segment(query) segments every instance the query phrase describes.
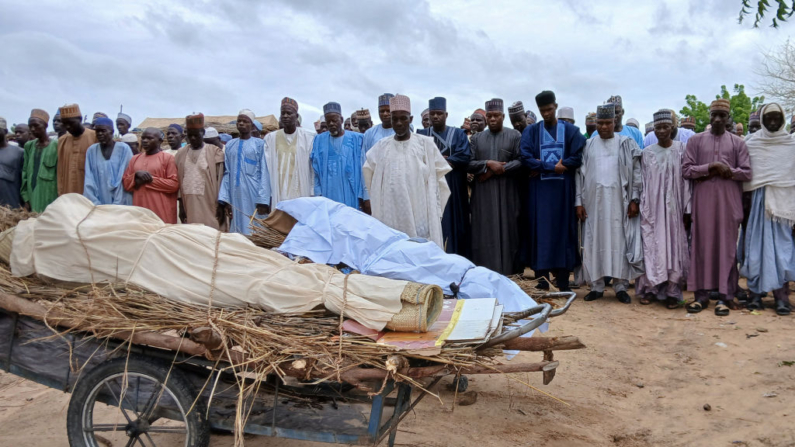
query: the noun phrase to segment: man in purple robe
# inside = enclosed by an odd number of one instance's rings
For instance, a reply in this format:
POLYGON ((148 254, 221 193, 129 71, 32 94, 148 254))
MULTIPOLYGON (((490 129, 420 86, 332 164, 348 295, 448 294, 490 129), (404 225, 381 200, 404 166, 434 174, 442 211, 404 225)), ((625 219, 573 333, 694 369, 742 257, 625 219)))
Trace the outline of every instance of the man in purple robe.
POLYGON ((741 199, 742 183, 751 180, 751 167, 747 147, 743 139, 726 131, 730 113, 730 102, 724 99, 716 99, 710 106, 710 131, 697 134, 689 139, 682 167, 684 178, 693 180, 691 268, 688 278, 688 289, 695 292, 695 300, 687 306, 688 312, 697 313, 708 306, 710 298, 718 300, 715 311, 716 315, 724 316, 729 314, 729 306, 737 308, 733 297, 737 282, 736 246, 738 239, 738 230, 743 218, 743 212, 741 199))

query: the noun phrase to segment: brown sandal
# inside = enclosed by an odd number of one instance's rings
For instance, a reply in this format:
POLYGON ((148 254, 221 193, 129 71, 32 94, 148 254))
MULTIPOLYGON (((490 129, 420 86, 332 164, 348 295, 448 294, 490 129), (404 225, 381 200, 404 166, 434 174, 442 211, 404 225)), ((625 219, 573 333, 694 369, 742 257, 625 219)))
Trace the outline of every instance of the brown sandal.
POLYGON ((672 309, 670 310, 676 309, 680 307, 680 303, 678 298, 676 297, 667 297, 666 300, 666 305, 667 309, 672 309))

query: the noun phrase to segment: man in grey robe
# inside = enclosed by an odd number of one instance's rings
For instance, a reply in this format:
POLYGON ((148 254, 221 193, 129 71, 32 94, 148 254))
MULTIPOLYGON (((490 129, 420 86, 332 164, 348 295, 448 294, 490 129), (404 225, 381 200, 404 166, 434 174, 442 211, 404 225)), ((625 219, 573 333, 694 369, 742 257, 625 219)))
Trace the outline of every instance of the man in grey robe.
POLYGON ((583 223, 582 242, 584 250, 582 264, 583 279, 589 284, 591 290, 583 300, 592 301, 603 297, 606 277, 613 277, 613 288, 619 301, 627 305, 632 301, 626 290, 630 281, 643 274, 643 259, 639 213, 639 204, 642 187, 641 166, 641 150, 632 138, 617 134, 614 129, 615 109, 612 103, 597 107, 597 134, 588 140, 583 153, 582 163, 576 178, 576 193, 575 202, 577 217, 583 223))
POLYGON ((518 177, 522 169, 520 147, 521 134, 516 130, 503 128, 504 115, 503 100, 493 99, 486 103, 486 115, 488 127, 472 137, 470 142, 472 155, 468 170, 475 177, 470 198, 472 231, 472 260, 476 265, 485 267, 505 275, 519 273, 524 269, 520 262, 520 247, 519 232, 520 202, 518 186, 518 177))

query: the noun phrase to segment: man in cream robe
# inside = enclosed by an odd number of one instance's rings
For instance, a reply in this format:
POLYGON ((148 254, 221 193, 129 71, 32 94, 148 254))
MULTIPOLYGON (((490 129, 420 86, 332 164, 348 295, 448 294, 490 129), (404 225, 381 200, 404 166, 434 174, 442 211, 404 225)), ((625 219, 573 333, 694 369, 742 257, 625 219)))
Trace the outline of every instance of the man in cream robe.
POLYGON ((298 105, 294 99, 284 98, 281 105, 280 121, 284 127, 275 132, 268 133, 265 137, 266 156, 271 185, 271 207, 275 207, 280 201, 312 196, 314 189, 314 173, 310 158, 316 134, 297 125, 298 105))
POLYGON ((369 189, 373 216, 385 224, 412 237, 424 238, 436 243, 439 247, 444 248, 441 222, 443 211, 451 193, 444 176, 452 169, 440 152, 431 138, 412 133, 410 129, 411 117, 409 97, 398 95, 390 99, 391 117, 395 135, 378 141, 366 155, 366 159, 363 169, 365 184, 369 189))

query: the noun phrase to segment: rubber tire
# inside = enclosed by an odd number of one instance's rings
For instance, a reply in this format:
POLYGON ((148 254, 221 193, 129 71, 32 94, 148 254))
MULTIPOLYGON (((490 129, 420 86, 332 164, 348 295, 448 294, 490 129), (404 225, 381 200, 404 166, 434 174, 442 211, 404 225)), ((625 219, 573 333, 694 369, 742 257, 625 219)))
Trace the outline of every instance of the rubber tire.
MULTIPOLYGON (((116 358, 105 362, 95 367, 78 380, 70 399, 67 415, 67 431, 70 447, 87 447, 82 436, 82 419, 83 403, 87 400, 92 389, 105 378, 125 371, 146 374, 161 381, 168 379, 167 387, 186 411, 192 406, 197 394, 194 388, 179 369, 175 368, 169 373, 169 365, 159 360, 131 354, 129 358, 125 357, 116 358)), ((208 447, 210 442, 210 435, 209 424, 205 418, 206 410, 204 402, 200 400, 186 418, 190 447, 208 447)))

